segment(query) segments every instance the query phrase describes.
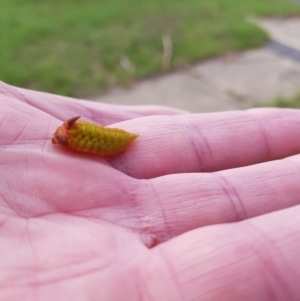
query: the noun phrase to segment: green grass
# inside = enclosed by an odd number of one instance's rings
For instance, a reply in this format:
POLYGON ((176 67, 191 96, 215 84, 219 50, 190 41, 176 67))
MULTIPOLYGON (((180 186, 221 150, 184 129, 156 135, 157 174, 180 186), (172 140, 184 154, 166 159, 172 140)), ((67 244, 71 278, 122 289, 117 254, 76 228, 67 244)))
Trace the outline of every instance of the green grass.
POLYGON ((268 40, 266 33, 254 25, 246 22, 245 18, 250 15, 261 16, 275 15, 282 16, 300 14, 300 6, 292 2, 279 0, 150 0, 111 0, 107 1, 95 0, 80 1, 76 0, 0 0, 0 79, 14 85, 78 97, 92 95, 109 86, 129 84, 132 80, 162 72, 162 35, 170 35, 173 45, 171 67, 175 68, 227 52, 246 49, 260 46, 268 40), (120 62, 124 58, 130 61, 133 69, 123 68, 120 62))
POLYGON ((276 107, 285 108, 299 108, 300 110, 300 94, 296 94, 294 97, 288 98, 279 98, 274 101, 270 103, 267 103, 266 106, 276 107))

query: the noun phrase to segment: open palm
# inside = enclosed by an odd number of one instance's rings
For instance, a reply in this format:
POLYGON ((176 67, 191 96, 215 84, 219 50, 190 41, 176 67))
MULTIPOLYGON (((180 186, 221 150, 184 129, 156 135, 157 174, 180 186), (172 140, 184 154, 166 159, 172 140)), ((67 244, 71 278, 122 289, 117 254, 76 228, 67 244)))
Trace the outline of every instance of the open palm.
POLYGON ((300 300, 300 184, 300 132, 300 112, 295 110, 260 109, 247 111, 191 115, 168 108, 148 107, 125 107, 73 100, 57 96, 15 88, 1 83, 0 89, 0 300, 138 300, 166 301, 217 300, 300 300), (80 114, 83 120, 117 127, 142 134, 123 154, 107 158, 73 152, 51 144, 51 135, 64 120, 80 114))

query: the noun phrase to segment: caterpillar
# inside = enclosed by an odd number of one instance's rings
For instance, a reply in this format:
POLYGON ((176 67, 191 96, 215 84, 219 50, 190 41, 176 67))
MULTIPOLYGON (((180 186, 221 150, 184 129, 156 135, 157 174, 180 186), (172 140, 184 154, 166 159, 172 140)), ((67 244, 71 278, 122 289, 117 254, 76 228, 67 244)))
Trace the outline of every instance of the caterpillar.
POLYGON ((139 136, 139 134, 131 133, 121 129, 104 127, 96 124, 80 121, 76 121, 82 116, 77 116, 69 119, 57 128, 52 138, 52 143, 66 147, 78 151, 106 156, 114 155, 123 151, 139 136))

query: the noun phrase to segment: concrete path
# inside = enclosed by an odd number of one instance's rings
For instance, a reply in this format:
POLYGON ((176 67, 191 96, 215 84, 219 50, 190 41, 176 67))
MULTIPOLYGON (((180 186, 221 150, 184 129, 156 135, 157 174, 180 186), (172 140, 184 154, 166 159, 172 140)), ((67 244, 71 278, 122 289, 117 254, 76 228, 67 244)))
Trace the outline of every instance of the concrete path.
POLYGON ((200 112, 219 111, 250 108, 260 103, 273 100, 279 97, 290 97, 300 92, 300 18, 286 19, 265 19, 255 22, 270 34, 272 42, 263 48, 226 56, 215 59, 205 61, 187 69, 181 70, 136 83, 130 90, 117 88, 104 94, 95 100, 113 104, 136 105, 161 105, 170 106, 194 112, 200 112))

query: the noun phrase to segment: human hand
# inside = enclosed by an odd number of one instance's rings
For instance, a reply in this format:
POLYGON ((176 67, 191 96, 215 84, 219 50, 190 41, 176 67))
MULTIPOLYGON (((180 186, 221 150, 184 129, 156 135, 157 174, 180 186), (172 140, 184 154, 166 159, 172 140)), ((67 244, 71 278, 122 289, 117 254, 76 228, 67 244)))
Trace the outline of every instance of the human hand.
POLYGON ((300 240, 300 187, 299 183, 300 153, 300 112, 295 110, 260 109, 247 111, 191 115, 167 108, 143 107, 134 108, 71 100, 57 96, 19 89, 2 84, 0 92, 0 300, 153 300, 157 301, 224 300, 299 300, 300 240), (61 121, 80 114, 83 119, 105 125, 110 124, 142 135, 122 154, 109 158, 71 152, 51 144, 52 135, 61 121))

